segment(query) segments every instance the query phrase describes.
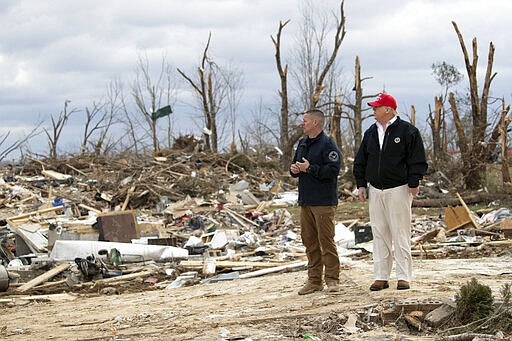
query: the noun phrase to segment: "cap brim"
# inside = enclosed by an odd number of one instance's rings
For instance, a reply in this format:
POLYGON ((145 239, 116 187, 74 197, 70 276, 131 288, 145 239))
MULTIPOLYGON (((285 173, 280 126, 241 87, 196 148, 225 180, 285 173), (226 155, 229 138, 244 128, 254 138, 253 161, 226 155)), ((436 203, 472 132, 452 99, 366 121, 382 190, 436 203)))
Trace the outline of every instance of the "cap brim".
POLYGON ((374 106, 380 106, 380 104, 378 102, 374 101, 375 102, 369 102, 367 103, 368 105, 373 107, 374 106))

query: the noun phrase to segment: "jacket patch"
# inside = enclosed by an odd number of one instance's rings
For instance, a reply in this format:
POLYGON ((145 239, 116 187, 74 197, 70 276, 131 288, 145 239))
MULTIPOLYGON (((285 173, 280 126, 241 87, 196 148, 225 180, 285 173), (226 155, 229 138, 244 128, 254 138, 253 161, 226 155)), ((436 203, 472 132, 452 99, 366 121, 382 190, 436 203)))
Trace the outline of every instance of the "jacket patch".
POLYGON ((400 143, 400 137, 395 137, 394 141, 396 144, 400 143))
POLYGON ((338 160, 339 156, 337 152, 335 151, 331 151, 328 156, 330 161, 335 162, 338 160))

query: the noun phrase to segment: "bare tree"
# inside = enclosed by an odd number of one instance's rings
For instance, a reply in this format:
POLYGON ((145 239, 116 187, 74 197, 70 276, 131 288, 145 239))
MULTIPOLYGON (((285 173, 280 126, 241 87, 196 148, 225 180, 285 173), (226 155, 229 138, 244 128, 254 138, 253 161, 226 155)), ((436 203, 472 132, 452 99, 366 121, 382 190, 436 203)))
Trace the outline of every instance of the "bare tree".
POLYGON ((224 80, 226 84, 226 98, 227 102, 226 104, 228 115, 228 119, 230 124, 231 136, 231 145, 235 152, 236 150, 237 120, 237 118, 240 116, 238 111, 240 102, 242 97, 244 80, 242 71, 237 68, 232 67, 228 69, 224 76, 224 80))
MULTIPOLYGON (((329 104, 334 105, 332 99, 325 98, 325 81, 335 62, 340 47, 345 35, 344 1, 340 2, 340 18, 336 17, 337 22, 333 48, 330 54, 325 53, 326 46, 327 26, 325 20, 318 29, 311 20, 312 3, 306 7, 304 13, 305 20, 302 29, 301 39, 296 76, 302 105, 305 109, 318 108, 329 104)), ((299 126, 295 124, 290 129, 290 120, 294 117, 289 114, 288 81, 288 64, 283 67, 281 55, 281 37, 283 29, 290 21, 281 21, 275 38, 271 36, 274 46, 276 63, 281 83, 279 95, 281 101, 280 120, 280 147, 283 153, 281 160, 281 169, 286 170, 289 166, 293 153, 293 146, 302 135, 302 131, 299 126)))
POLYGON ((86 122, 84 126, 84 130, 81 150, 84 152, 88 151, 88 145, 91 146, 95 156, 105 155, 114 148, 114 142, 117 138, 110 131, 114 124, 119 122, 119 116, 121 108, 122 88, 118 80, 108 83, 107 90, 107 97, 100 103, 93 102, 92 108, 86 107, 86 122))
POLYGON ((6 157, 16 150, 21 148, 29 141, 34 137, 41 133, 40 129, 42 122, 37 122, 31 130, 26 134, 15 140, 8 143, 11 132, 9 131, 6 133, 0 135, 0 161, 4 160, 6 157))
POLYGON ((48 140, 49 152, 49 159, 57 159, 57 148, 60 137, 63 130, 68 121, 70 116, 79 110, 73 109, 70 111, 68 111, 68 105, 72 100, 65 100, 64 105, 64 109, 60 112, 58 117, 51 116, 51 122, 52 124, 51 131, 45 128, 43 128, 48 140))
POLYGON ((169 116, 172 112, 171 105, 174 99, 175 91, 172 73, 172 68, 168 62, 165 53, 161 59, 160 67, 156 77, 152 77, 149 60, 147 56, 139 56, 136 73, 136 77, 132 87, 132 95, 136 106, 146 122, 147 131, 152 141, 153 153, 157 153, 160 148, 157 126, 157 120, 162 117, 169 116))
POLYGON ((501 117, 499 126, 499 130, 501 138, 501 159, 502 181, 504 186, 506 185, 511 186, 511 179, 509 167, 508 152, 509 151, 508 144, 508 136, 507 131, 510 124, 512 120, 512 113, 507 116, 507 114, 510 110, 510 105, 505 106, 505 101, 506 100, 502 99, 502 104, 501 117))
POLYGON ((361 77, 361 66, 359 56, 356 56, 355 62, 354 85, 353 89, 354 95, 353 104, 350 100, 347 95, 342 103, 342 104, 351 111, 342 111, 342 117, 348 121, 354 136, 352 147, 352 155, 355 155, 359 147, 362 140, 363 129, 362 128, 364 120, 365 120, 373 116, 373 112, 371 112, 370 108, 363 109, 363 101, 376 96, 375 94, 369 95, 363 95, 363 89, 362 85, 365 80, 371 79, 371 77, 361 77), (370 110, 369 114, 364 115, 364 112, 370 110))
POLYGON ((464 179, 466 186, 470 189, 477 189, 482 186, 486 167, 486 156, 488 141, 485 140, 488 123, 487 118, 489 93, 492 81, 496 75, 492 70, 494 54, 495 48, 491 41, 489 45, 489 49, 486 73, 484 79, 481 98, 478 93, 477 72, 478 61, 477 48, 477 40, 473 37, 472 46, 472 51, 473 55, 471 61, 463 38, 456 24, 453 20, 452 23, 456 32, 463 52, 466 69, 469 79, 469 84, 471 103, 472 127, 472 134, 470 144, 462 138, 463 132, 463 127, 460 121, 453 94, 454 93, 450 93, 450 103, 456 126, 459 137, 459 146, 465 166, 464 173, 464 179))
POLYGON ((302 130, 296 126, 291 133, 289 129, 288 88, 288 83, 287 79, 288 75, 288 64, 283 67, 281 57, 281 37, 283 29, 289 22, 289 20, 284 22, 280 21, 278 31, 276 37, 271 36, 275 49, 275 56, 277 68, 280 78, 281 89, 278 93, 281 100, 280 119, 280 132, 279 136, 280 140, 279 142, 280 148, 283 153, 283 157, 281 159, 281 167, 284 171, 291 162, 293 147, 294 143, 302 134, 302 130))
POLYGON ((188 82, 195 92, 198 97, 204 120, 204 125, 203 134, 206 151, 218 152, 219 133, 218 130, 218 116, 223 106, 223 102, 227 95, 228 91, 228 84, 231 80, 231 75, 223 70, 214 60, 209 58, 208 51, 211 40, 211 34, 210 32, 202 57, 201 64, 197 67, 198 79, 195 81, 181 70, 177 69, 181 76, 188 82))
POLYGON ((434 165, 434 168, 438 168, 438 165, 443 164, 446 159, 447 153, 447 141, 446 116, 446 112, 445 103, 450 89, 461 81, 463 76, 457 69, 455 66, 443 62, 441 63, 435 63, 431 66, 434 77, 438 83, 442 86, 443 92, 440 96, 435 96, 434 101, 434 111, 432 111, 429 105, 429 111, 427 121, 430 127, 432 134, 432 157, 434 165))

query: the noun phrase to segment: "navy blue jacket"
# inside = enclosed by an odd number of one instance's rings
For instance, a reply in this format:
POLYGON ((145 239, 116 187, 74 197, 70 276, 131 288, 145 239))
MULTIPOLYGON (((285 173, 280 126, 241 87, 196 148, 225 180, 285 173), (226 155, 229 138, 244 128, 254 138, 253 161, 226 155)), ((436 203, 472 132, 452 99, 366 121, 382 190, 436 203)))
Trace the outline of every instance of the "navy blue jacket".
POLYGON ((328 136, 322 131, 317 137, 313 138, 305 137, 299 141, 295 155, 292 162, 303 162, 303 157, 309 161, 310 165, 308 172, 301 172, 297 174, 290 173, 292 177, 299 177, 298 194, 298 204, 301 206, 324 206, 337 205, 338 201, 338 191, 337 180, 342 161, 342 155, 334 140, 328 136))
POLYGON ((364 134, 362 142, 355 158, 353 172, 358 187, 367 187, 367 182, 377 189, 386 189, 408 184, 408 187, 413 188, 419 186, 419 182, 425 174, 427 169, 427 165, 423 142, 419 130, 414 126, 408 122, 404 121, 397 117, 396 121, 386 128, 382 150, 379 144, 377 127, 376 122, 368 128, 364 134))

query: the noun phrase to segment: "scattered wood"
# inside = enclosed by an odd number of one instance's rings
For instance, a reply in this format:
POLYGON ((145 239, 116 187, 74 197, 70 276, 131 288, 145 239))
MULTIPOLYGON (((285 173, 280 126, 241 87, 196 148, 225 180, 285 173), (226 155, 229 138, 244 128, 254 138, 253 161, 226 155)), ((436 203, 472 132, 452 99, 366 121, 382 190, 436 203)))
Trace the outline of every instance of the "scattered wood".
POLYGON ((129 280, 136 278, 153 275, 157 270, 146 270, 144 271, 136 272, 124 275, 117 276, 113 277, 100 279, 92 281, 94 283, 111 283, 124 281, 129 280))
POLYGON ((37 215, 53 212, 60 210, 61 210, 65 207, 61 205, 53 207, 40 209, 35 211, 30 212, 7 218, 8 220, 12 222, 16 222, 21 220, 32 216, 37 215))
POLYGON ((66 270, 70 267, 70 263, 61 263, 63 264, 58 265, 50 270, 35 278, 26 283, 18 288, 17 291, 22 292, 24 292, 42 283, 66 270))
POLYGON ((479 229, 481 228, 477 221, 474 218, 473 212, 470 210, 459 193, 456 193, 457 196, 465 210, 466 210, 469 217, 472 223, 475 228, 479 229))
POLYGON ((418 314, 416 313, 421 313, 421 317, 422 316, 422 312, 414 311, 410 313, 405 315, 404 314, 404 318, 409 325, 410 325, 418 331, 422 331, 422 324, 418 317, 418 314))
POLYGON ((65 181, 71 178, 72 178, 72 176, 67 174, 63 174, 55 171, 49 170, 42 170, 41 173, 46 177, 61 181, 65 181))
POLYGON ((289 270, 306 266, 307 262, 308 261, 302 261, 304 262, 292 263, 288 264, 279 266, 273 266, 269 268, 264 269, 243 274, 240 275, 239 278, 250 278, 259 276, 271 273, 280 272, 285 270, 289 270))
MULTIPOLYGON (((217 268, 234 268, 241 267, 262 268, 270 268, 275 267, 275 263, 267 262, 240 261, 219 261, 215 263, 217 268)), ((189 260, 185 260, 180 262, 180 266, 189 269, 202 269, 204 262, 202 261, 189 260)))
POLYGON ((7 298, 1 298, 0 303, 14 303, 18 300, 23 301, 51 301, 55 302, 70 301, 74 300, 78 297, 67 293, 59 293, 57 294, 36 295, 24 296, 15 296, 7 298))

